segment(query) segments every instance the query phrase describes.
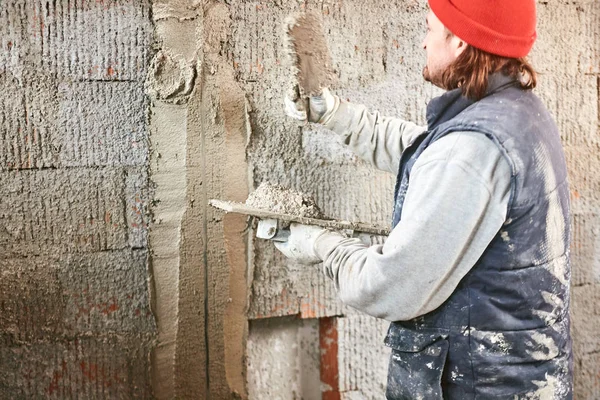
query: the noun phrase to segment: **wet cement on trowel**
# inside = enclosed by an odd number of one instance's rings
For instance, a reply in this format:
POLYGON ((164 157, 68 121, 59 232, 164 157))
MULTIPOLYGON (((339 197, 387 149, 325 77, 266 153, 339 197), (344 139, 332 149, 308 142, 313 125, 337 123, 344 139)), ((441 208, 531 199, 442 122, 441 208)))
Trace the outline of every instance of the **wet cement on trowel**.
POLYGON ((322 218, 323 216, 314 199, 310 196, 303 193, 271 184, 263 181, 255 191, 251 193, 245 203, 248 206, 277 213, 313 218, 322 218))
POLYGON ((290 62, 298 84, 299 94, 302 98, 321 94, 322 88, 332 88, 336 82, 336 75, 332 68, 332 62, 320 17, 315 13, 303 13, 290 15, 284 22, 284 47, 289 56, 290 62))

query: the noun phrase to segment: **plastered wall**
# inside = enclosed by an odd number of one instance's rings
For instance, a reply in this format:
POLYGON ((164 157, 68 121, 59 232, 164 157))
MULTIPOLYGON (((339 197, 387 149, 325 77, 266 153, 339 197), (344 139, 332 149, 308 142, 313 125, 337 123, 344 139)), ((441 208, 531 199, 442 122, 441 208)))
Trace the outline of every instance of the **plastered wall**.
MULTIPOLYGON (((211 198, 241 201, 263 180, 313 194, 328 217, 379 224, 389 224, 394 177, 370 168, 341 146, 332 134, 312 126, 301 127, 283 115, 282 99, 291 75, 284 65, 280 36, 282 19, 294 10, 311 9, 322 13, 340 85, 333 90, 342 97, 423 124, 426 102, 441 92, 422 81, 425 1, 263 1, 147 0, 61 1, 7 0, 0 5, 0 398, 122 398, 379 399, 384 389, 388 353, 382 343, 387 324, 341 305, 333 288, 317 270, 289 263, 269 243, 253 240, 253 226, 242 216, 222 214, 206 205, 211 198)), ((538 2, 539 38, 531 58, 541 73, 538 92, 558 121, 567 155, 572 189, 573 223, 573 275, 572 300, 576 394, 579 399, 600 398, 600 318, 599 195, 600 2, 596 0, 562 1, 538 2)))

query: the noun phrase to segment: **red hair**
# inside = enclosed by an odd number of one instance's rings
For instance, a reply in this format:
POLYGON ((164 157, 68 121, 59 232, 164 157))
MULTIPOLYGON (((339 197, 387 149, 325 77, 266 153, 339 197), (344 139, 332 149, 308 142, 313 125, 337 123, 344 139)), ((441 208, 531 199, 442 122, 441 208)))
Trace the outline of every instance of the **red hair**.
POLYGON ((535 88, 537 81, 537 73, 526 58, 509 58, 496 55, 489 53, 471 46, 467 44, 467 47, 447 69, 443 73, 441 79, 441 86, 447 90, 460 88, 464 96, 475 100, 479 100, 485 96, 487 89, 489 76, 496 72, 501 72, 519 81, 523 89, 528 90, 535 88))

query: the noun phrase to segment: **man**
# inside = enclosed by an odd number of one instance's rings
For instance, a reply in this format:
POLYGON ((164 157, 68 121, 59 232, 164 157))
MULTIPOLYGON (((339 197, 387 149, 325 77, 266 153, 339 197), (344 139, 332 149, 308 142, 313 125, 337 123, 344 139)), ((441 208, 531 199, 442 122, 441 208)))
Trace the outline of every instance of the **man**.
POLYGON ((543 105, 532 91, 536 84, 536 73, 525 59, 535 40, 535 0, 429 0, 428 31, 423 46, 428 56, 423 78, 448 91, 427 105, 427 128, 367 111, 364 106, 348 103, 324 90, 321 96, 311 98, 308 112, 301 111, 292 100, 286 99, 287 114, 321 124, 340 135, 347 146, 377 167, 397 174, 392 230, 384 245, 365 246, 361 241, 312 226, 292 225, 288 242, 276 245, 285 255, 305 264, 323 262, 323 272, 334 281, 342 301, 368 314, 392 321, 385 342, 392 349, 386 395, 388 399, 570 399, 572 395, 572 355, 569 328, 569 193, 565 161, 557 128, 543 105))

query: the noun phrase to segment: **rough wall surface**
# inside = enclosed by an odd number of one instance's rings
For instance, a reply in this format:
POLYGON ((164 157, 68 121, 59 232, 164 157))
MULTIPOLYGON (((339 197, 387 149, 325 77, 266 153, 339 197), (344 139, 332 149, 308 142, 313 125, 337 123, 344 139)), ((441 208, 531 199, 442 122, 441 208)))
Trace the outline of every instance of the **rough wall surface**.
POLYGON ((248 377, 248 390, 249 398, 260 399, 315 399, 321 397, 321 390, 319 370, 319 324, 317 319, 301 319, 291 317, 283 318, 253 320, 250 327, 251 334, 247 344, 247 359, 248 367, 251 373, 248 377))
POLYGON ((144 84, 152 34, 149 3, 145 1, 50 2, 9 0, 0 2, 0 349, 0 398, 145 398, 151 395, 149 358, 156 329, 150 306, 146 204, 148 200, 148 141, 144 84))
MULTIPOLYGON (((383 112, 423 123, 426 102, 441 92, 422 81, 425 0, 383 1, 266 1, 149 0, 43 1, 8 0, 0 3, 0 276, 0 393, 6 398, 139 398, 376 399, 383 397, 388 350, 381 344, 388 323, 360 314, 338 302, 334 287, 317 270, 287 262, 270 243, 253 240, 252 226, 241 216, 225 215, 206 206, 209 198, 243 201, 251 189, 265 180, 315 195, 320 208, 330 217, 380 224, 389 224, 394 177, 371 169, 339 144, 333 134, 312 126, 299 126, 284 116, 281 102, 291 75, 282 65, 281 22, 289 13, 303 9, 321 11, 339 81, 335 93, 383 112), (146 209, 151 202, 154 221, 149 233, 146 209), (274 384, 264 377, 279 377, 274 384)), ((573 206, 573 322, 577 399, 600 398, 600 258, 598 254, 600 193, 599 169, 600 4, 597 0, 539 1, 539 38, 531 58, 541 72, 538 92, 558 121, 569 163, 573 206)))

